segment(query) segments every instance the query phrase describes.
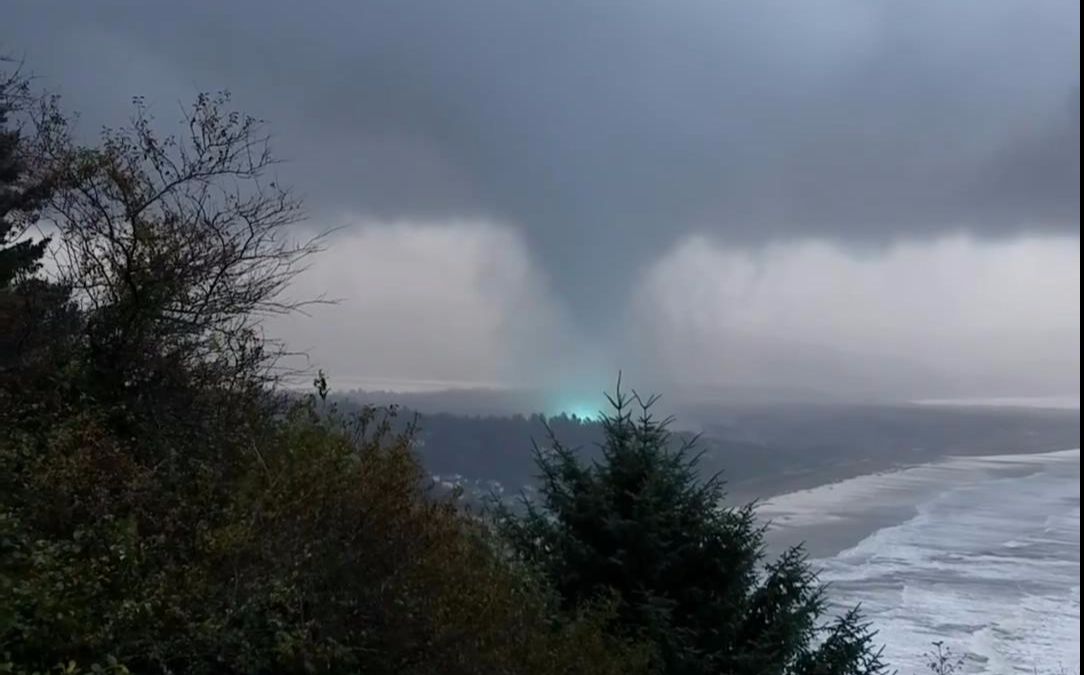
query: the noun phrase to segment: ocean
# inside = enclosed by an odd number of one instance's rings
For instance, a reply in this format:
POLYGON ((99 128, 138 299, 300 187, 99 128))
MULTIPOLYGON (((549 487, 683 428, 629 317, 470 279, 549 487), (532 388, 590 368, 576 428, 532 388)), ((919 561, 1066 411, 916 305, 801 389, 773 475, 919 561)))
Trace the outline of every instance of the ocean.
POLYGON ((773 550, 805 540, 823 581, 829 582, 828 596, 836 611, 860 603, 885 646, 885 659, 903 675, 926 673, 924 655, 938 639, 967 659, 961 673, 1080 673, 1080 449, 1042 454, 952 458, 937 463, 861 477, 777 497, 761 505, 760 516, 772 522, 768 540, 773 550))

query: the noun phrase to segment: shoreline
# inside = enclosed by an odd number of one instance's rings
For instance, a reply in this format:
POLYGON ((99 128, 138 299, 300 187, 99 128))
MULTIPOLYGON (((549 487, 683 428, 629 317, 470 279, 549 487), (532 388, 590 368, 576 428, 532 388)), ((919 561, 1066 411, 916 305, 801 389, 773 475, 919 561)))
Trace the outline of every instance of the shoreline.
POLYGON ((786 472, 782 474, 731 481, 727 481, 726 500, 730 506, 739 506, 755 502, 759 504, 782 496, 827 486, 862 477, 888 474, 959 459, 990 459, 1001 457, 1044 455, 1075 450, 1080 448, 1064 448, 1057 450, 1039 447, 1032 449, 1027 448, 1007 453, 991 452, 985 449, 974 450, 954 449, 936 457, 925 457, 912 461, 883 459, 875 457, 866 457, 853 461, 835 463, 803 470, 786 472))
POLYGON ((986 471, 992 479, 1013 479, 1031 474, 1043 465, 1074 455, 1079 465, 1079 448, 994 454, 952 454, 933 461, 907 465, 884 463, 878 468, 867 472, 840 471, 835 467, 810 472, 777 485, 795 488, 779 490, 757 501, 757 515, 767 527, 766 540, 770 553, 776 553, 801 542, 812 560, 830 558, 855 546, 868 537, 883 529, 903 524, 918 515, 919 504, 942 489, 954 472, 986 471), (858 504, 867 504, 868 508, 860 509, 858 504))

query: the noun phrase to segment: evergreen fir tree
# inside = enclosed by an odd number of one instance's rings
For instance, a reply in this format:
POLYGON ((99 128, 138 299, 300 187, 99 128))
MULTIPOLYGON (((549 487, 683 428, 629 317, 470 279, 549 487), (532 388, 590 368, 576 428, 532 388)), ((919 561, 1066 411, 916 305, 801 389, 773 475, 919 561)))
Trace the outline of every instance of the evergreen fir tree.
POLYGON ((517 552, 542 569, 570 609, 604 596, 615 596, 619 611, 614 630, 623 636, 649 640, 656 647, 661 672, 677 674, 786 675, 868 675, 885 672, 871 632, 856 610, 831 622, 826 619, 824 591, 800 546, 765 565, 764 529, 758 524, 752 505, 736 508, 723 507, 724 487, 719 475, 700 480, 695 439, 676 447, 667 430, 670 419, 658 420, 650 412, 656 400, 623 393, 619 383, 615 395, 607 397, 613 411, 604 418, 605 437, 600 461, 587 464, 551 434, 548 447, 535 447, 541 482, 539 502, 526 501, 522 515, 502 508, 499 521, 517 552))

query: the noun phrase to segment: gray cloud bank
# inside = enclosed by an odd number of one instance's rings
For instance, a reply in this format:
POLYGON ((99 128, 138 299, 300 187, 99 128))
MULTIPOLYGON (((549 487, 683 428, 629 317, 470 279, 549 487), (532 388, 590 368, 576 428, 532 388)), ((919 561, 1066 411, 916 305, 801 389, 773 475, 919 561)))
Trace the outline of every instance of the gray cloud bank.
MULTIPOLYGON (((498 1, 370 2, 13 3, 0 30, 3 48, 26 56, 30 65, 82 112, 88 126, 115 119, 132 93, 145 94, 166 119, 173 103, 201 89, 231 88, 242 106, 271 120, 281 152, 293 161, 284 171, 306 196, 318 224, 348 216, 358 223, 485 223, 480 239, 446 240, 441 250, 468 262, 488 246, 507 246, 515 269, 530 270, 532 294, 542 310, 565 335, 609 336, 624 329, 630 293, 692 240, 713 251, 743 249, 754 259, 775 247, 817 240, 868 261, 887 261, 901 242, 925 242, 932 252, 944 238, 964 232, 978 243, 1051 236, 1069 247, 1079 238, 1079 4, 1071 1, 829 2, 526 3, 498 1), (493 222, 516 234, 491 235, 493 222)), ((428 370, 447 374, 473 359, 458 356, 428 370)), ((898 268, 892 282, 905 285, 922 270, 898 268)), ((510 299, 477 300, 481 317, 510 299)), ((932 294, 969 283, 948 274, 932 294)), ((727 259, 706 255, 696 262, 707 273, 727 259)), ((498 328, 501 345, 525 339, 498 328)), ((500 378, 504 367, 490 364, 479 372, 500 378)), ((432 233, 409 244, 437 247, 432 233)), ((687 296, 670 284, 671 302, 687 296)))
POLYGON ((722 385, 741 391, 826 393, 850 399, 1071 394, 1080 390, 1080 240, 1070 236, 987 241, 955 236, 859 254, 842 246, 811 241, 779 244, 760 249, 726 248, 696 236, 687 238, 658 259, 633 286, 619 322, 620 334, 604 344, 580 338, 529 258, 524 241, 505 228, 479 223, 400 224, 369 223, 338 239, 319 266, 298 282, 302 295, 334 287, 343 299, 340 305, 314 308, 312 320, 287 322, 280 327, 292 345, 309 350, 342 387, 378 388, 475 382, 544 388, 578 401, 594 401, 620 368, 637 387, 676 393, 679 388, 722 385))

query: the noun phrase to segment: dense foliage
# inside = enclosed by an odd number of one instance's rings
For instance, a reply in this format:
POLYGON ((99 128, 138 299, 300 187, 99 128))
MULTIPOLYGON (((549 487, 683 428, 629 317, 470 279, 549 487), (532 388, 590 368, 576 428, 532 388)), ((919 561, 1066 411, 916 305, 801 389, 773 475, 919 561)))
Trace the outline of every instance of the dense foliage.
POLYGON ((724 495, 718 476, 705 480, 698 479, 695 439, 672 451, 666 420, 655 420, 649 412, 653 401, 622 393, 620 386, 610 400, 613 411, 603 421, 605 435, 600 460, 587 464, 552 435, 548 447, 536 448, 541 477, 541 503, 525 500, 522 516, 503 508, 504 530, 517 550, 546 573, 569 608, 581 607, 603 593, 616 593, 618 600, 616 626, 618 634, 652 643, 657 649, 664 672, 678 674, 726 673, 735 675, 816 674, 860 675, 885 671, 872 635, 856 611, 825 624, 823 590, 799 547, 763 567, 764 541, 751 506, 735 509, 722 507, 724 495))

